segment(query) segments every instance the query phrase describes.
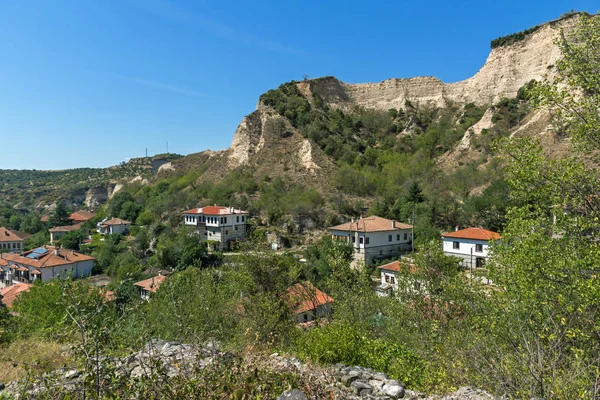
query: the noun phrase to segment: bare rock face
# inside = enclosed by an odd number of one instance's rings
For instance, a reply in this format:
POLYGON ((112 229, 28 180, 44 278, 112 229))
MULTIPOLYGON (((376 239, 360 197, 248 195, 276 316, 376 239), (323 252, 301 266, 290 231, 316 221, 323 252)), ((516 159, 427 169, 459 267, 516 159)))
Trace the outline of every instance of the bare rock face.
POLYGON ((111 193, 108 192, 112 192, 112 187, 106 186, 102 187, 90 188, 86 193, 84 202, 85 206, 91 209, 95 209, 100 205, 107 202, 111 193))
POLYGON ((333 164, 320 148, 307 139, 292 125, 288 119, 280 115, 271 107, 259 104, 257 110, 245 117, 237 128, 230 148, 225 154, 226 166, 219 166, 223 170, 228 171, 241 166, 247 166, 252 167, 257 175, 281 176, 296 177, 300 179, 316 179, 318 170, 319 178, 324 177, 333 169, 333 164))
POLYGON ((492 50, 482 68, 472 77, 456 83, 445 83, 434 77, 420 77, 404 79, 389 79, 379 83, 346 84, 334 78, 323 78, 298 83, 301 93, 312 92, 320 95, 329 104, 340 107, 356 105, 368 108, 383 110, 404 108, 407 100, 414 104, 444 107, 450 102, 461 103, 474 103, 478 105, 490 105, 506 97, 515 97, 519 89, 531 80, 541 80, 547 73, 551 78, 554 73, 554 66, 561 55, 559 48, 554 43, 560 28, 569 29, 575 25, 578 16, 565 18, 545 24, 526 38, 509 46, 498 47, 492 50))

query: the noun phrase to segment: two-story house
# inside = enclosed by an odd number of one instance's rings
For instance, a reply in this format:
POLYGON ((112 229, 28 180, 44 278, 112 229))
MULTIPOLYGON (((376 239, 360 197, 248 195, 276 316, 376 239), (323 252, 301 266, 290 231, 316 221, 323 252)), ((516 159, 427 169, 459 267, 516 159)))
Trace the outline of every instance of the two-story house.
POLYGON ((45 282, 53 278, 70 276, 74 278, 78 278, 90 276, 93 268, 95 258, 75 251, 49 246, 44 246, 20 254, 14 253, 10 253, 2 254, 0 260, 0 288, 10 286, 17 283, 27 283, 32 284, 38 280, 45 282))
POLYGON ((442 235, 442 243, 444 254, 461 258, 461 265, 467 268, 483 268, 489 257, 489 247, 492 242, 501 240, 502 237, 496 232, 480 228, 475 228, 471 227, 446 233, 442 235))
POLYGON ((20 252, 23 250, 23 246, 24 240, 28 235, 12 230, 7 229, 3 227, 0 227, 0 252, 20 252))
POLYGON ((397 256, 404 252, 412 250, 413 241, 412 232, 412 226, 404 223, 375 216, 363 218, 340 225, 328 228, 331 233, 334 240, 343 240, 351 243, 354 249, 354 262, 361 261, 366 265, 371 265, 375 259, 381 259, 397 256))
POLYGON ((188 210, 183 212, 185 225, 194 227, 200 235, 200 240, 212 243, 211 247, 215 250, 229 250, 232 242, 246 237, 248 212, 230 207, 214 205, 188 210))

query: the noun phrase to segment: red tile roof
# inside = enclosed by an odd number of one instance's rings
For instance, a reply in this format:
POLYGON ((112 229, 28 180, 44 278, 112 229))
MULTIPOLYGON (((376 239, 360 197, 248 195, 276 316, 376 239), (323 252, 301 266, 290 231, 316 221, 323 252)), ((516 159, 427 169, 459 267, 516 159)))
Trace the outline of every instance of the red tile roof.
POLYGON ((19 283, 0 289, 1 300, 4 305, 9 308, 12 308, 13 303, 22 292, 29 291, 33 285, 25 283, 19 283))
POLYGON ((77 230, 81 228, 81 223, 78 224, 66 226, 57 226, 50 229, 49 228, 49 232, 53 233, 58 232, 69 232, 77 230))
POLYGON ((22 241, 24 235, 17 231, 12 231, 7 229, 3 227, 0 227, 0 242, 11 242, 22 241))
POLYGON ((73 213, 69 216, 69 219, 75 222, 83 222, 87 221, 91 219, 95 216, 95 213, 88 211, 84 210, 80 210, 73 213))
POLYGON ((408 267, 408 271, 413 275, 416 271, 416 266, 413 264, 406 263, 402 263, 399 261, 394 261, 394 262, 383 265, 378 267, 378 269, 382 269, 390 271, 399 272, 403 269, 407 269, 408 267))
POLYGON ((43 246, 48 252, 37 258, 30 258, 26 256, 32 253, 32 251, 25 252, 22 256, 16 253, 6 253, 2 255, 2 258, 10 262, 18 264, 35 268, 42 268, 53 267, 63 265, 68 265, 83 261, 95 260, 95 258, 75 251, 49 246, 43 246), (55 250, 58 250, 58 254, 55 254, 55 250))
POLYGON ((128 221, 118 218, 114 218, 110 219, 101 223, 100 226, 104 226, 121 225, 131 225, 132 223, 128 221))
POLYGON ((248 214, 248 212, 230 207, 214 205, 215 206, 207 206, 184 211, 183 214, 194 214, 215 215, 220 215, 243 214, 248 214))
POLYGON ((160 286, 164 281, 166 277, 167 276, 159 275, 158 276, 144 280, 134 283, 134 286, 136 286, 144 289, 150 292, 156 293, 156 292, 160 286))
POLYGON ((49 222, 50 217, 47 215, 43 216, 40 219, 41 222, 46 223, 44 222, 49 222))
POLYGON ((289 287, 286 291, 286 299, 296 315, 309 311, 317 309, 317 307, 334 302, 334 299, 329 296, 312 285, 312 283, 307 281, 308 282, 299 283, 289 287))
POLYGON ((496 232, 495 232, 481 228, 466 228, 461 230, 460 230, 443 234, 442 237, 455 238, 467 239, 488 241, 493 240, 497 240, 503 238, 496 232))
POLYGON ((391 231, 405 229, 412 229, 411 225, 396 221, 383 218, 376 216, 372 216, 370 217, 362 218, 356 221, 343 224, 328 228, 330 230, 357 232, 370 232, 391 231))

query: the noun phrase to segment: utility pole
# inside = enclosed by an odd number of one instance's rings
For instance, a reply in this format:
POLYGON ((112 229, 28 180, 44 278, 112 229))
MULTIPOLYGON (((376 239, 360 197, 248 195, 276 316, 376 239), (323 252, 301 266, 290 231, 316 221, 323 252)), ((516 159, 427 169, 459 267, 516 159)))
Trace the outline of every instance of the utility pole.
POLYGON ((166 143, 166 153, 169 154, 168 144, 168 140, 166 143))
POLYGON ((145 156, 147 159, 148 155, 148 151, 146 146, 145 152, 145 156))

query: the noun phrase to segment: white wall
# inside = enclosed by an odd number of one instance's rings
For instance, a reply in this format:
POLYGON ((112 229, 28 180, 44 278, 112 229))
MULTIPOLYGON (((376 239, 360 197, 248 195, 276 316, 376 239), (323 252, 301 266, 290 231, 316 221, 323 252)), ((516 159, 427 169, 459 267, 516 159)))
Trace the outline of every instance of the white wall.
POLYGON ((23 246, 23 241, 17 241, 13 242, 1 242, 0 245, 0 250, 2 250, 10 252, 19 252, 22 250, 23 246))
MULTIPOLYGON (((358 247, 359 248, 384 246, 410 243, 412 239, 410 228, 405 230, 399 230, 379 232, 375 232, 365 233, 359 232, 358 247), (389 241, 389 235, 392 235, 392 242, 389 241), (360 245, 360 238, 363 237, 363 243, 360 245), (369 237, 369 244, 366 244, 366 238, 369 237), (404 238, 406 233, 406 239, 404 238)), ((340 231, 332 230, 332 236, 340 236, 349 237, 352 244, 352 238, 355 234, 355 232, 340 231)), ((357 247, 355 242, 353 247, 357 247)))
POLYGON ((472 253, 474 257, 488 257, 489 250, 489 246, 490 242, 483 240, 464 239, 452 238, 443 238, 443 251, 448 254, 454 254, 466 256, 470 256, 472 253), (481 252, 476 252, 476 244, 482 244, 483 248, 481 252), (459 249, 453 249, 453 243, 458 241, 459 245, 459 249))
POLYGON ((207 227, 215 227, 241 225, 245 225, 247 221, 247 214, 230 214, 215 216, 209 216, 201 214, 184 214, 184 224, 194 226, 198 224, 198 222, 204 222, 207 227))

